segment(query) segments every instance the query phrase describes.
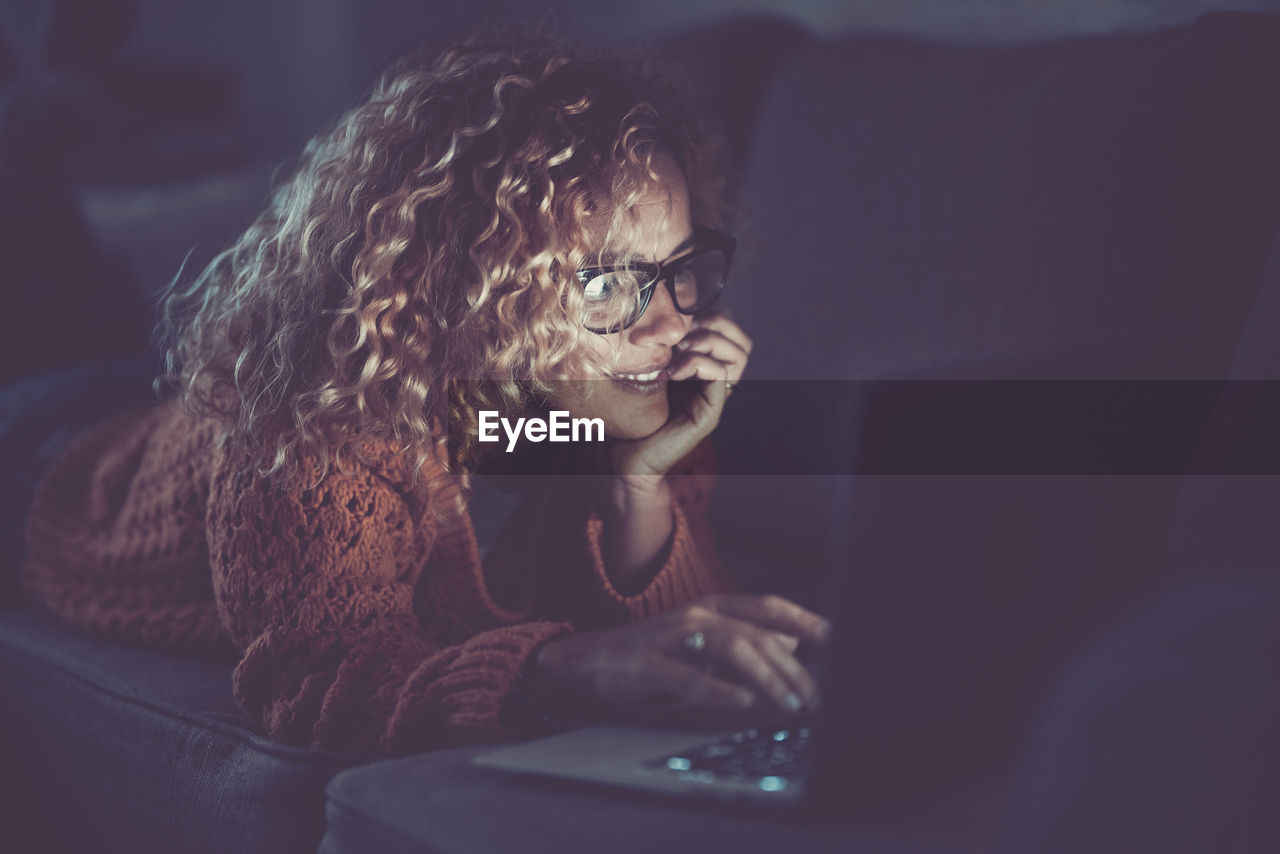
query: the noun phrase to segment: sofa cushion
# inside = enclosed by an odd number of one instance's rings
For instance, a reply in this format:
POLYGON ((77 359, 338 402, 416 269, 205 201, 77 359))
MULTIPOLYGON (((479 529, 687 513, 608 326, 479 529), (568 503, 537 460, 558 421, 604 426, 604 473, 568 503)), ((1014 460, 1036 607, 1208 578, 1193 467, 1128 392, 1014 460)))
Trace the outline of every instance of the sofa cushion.
POLYGON ((611 789, 559 782, 473 767, 470 758, 487 748, 462 748, 400 759, 379 761, 338 773, 327 786, 327 830, 318 854, 506 854, 510 852, 579 852, 703 854, 708 851, 767 852, 789 851, 894 854, 960 854, 984 850, 979 841, 996 813, 997 798, 974 798, 972 792, 952 792, 949 799, 896 804, 894 810, 865 816, 853 802, 839 821, 797 822, 791 817, 761 813, 759 806, 729 809, 707 802, 680 802, 611 789))
POLYGON ((1228 383, 1202 442, 1194 474, 1182 483, 1172 529, 1168 561, 1172 571, 1189 576, 1280 575, 1280 532, 1275 523, 1275 508, 1280 506, 1280 448, 1275 440, 1280 431, 1280 228, 1274 240, 1268 276, 1257 298, 1237 351, 1228 383))
POLYGON ((1280 682, 1275 677, 1275 650, 1280 648, 1280 583, 1190 584, 1153 601, 1121 629, 1076 659, 1042 714, 1015 782, 1001 852, 1076 853, 1249 851, 1275 851, 1280 840, 1280 813, 1274 807, 1280 792, 1280 741, 1275 724, 1280 712, 1280 682))
MULTIPOLYGON (((1222 14, 1164 31, 1015 46, 955 46, 884 37, 859 37, 811 46, 787 63, 774 79, 759 111, 745 182, 751 226, 741 241, 726 304, 755 342, 747 387, 730 402, 717 437, 726 469, 750 473, 757 460, 796 454, 831 461, 833 475, 857 448, 866 413, 855 393, 837 384, 818 391, 765 380, 975 379, 1177 380, 1225 378, 1262 275, 1280 213, 1280 112, 1263 109, 1280 74, 1280 14, 1222 14)), ((749 531, 739 550, 749 557, 762 546, 758 532, 788 531, 781 549, 821 564, 839 550, 846 519, 843 482, 773 479, 762 488, 722 491, 724 526, 749 531)))
POLYGON ((978 375, 1087 379, 1220 379, 1229 364, 1280 214, 1280 115, 1265 109, 1280 73, 1280 15, 1223 14, 1170 30, 1018 46, 951 46, 892 38, 854 38, 806 50, 778 73, 761 108, 746 180, 753 229, 743 238, 730 295, 734 311, 756 337, 752 377, 786 379, 954 376, 966 364, 978 375))
MULTIPOLYGON (((1223 14, 1167 30, 1015 46, 943 45, 899 38, 859 37, 806 49, 780 70, 762 104, 745 181, 752 220, 726 298, 755 344, 747 384, 731 398, 716 439, 725 469, 748 472, 754 461, 798 452, 832 461, 832 475, 721 479, 713 519, 727 558, 760 585, 824 604, 821 569, 835 569, 861 607, 845 617, 865 651, 857 673, 863 726, 935 759, 942 743, 988 756, 995 740, 1009 745, 1064 659, 1162 581, 1179 471, 1149 476, 1104 476, 1082 470, 846 477, 840 463, 865 452, 868 424, 884 435, 950 435, 951 422, 926 406, 884 413, 849 380, 1220 380, 1227 377, 1280 217, 1280 112, 1266 109, 1280 75, 1280 15, 1223 14)), ((1213 406, 1196 405, 1192 436, 1203 430, 1213 406)))
POLYGON ((67 630, 46 614, 20 609, 0 612, 0 753, 5 783, 15 789, 4 805, 12 814, 5 837, 38 840, 50 850, 228 852, 313 852, 323 830, 323 787, 332 774, 363 759, 294 748, 268 741, 235 705, 230 687, 231 659, 206 659, 105 643, 67 630))

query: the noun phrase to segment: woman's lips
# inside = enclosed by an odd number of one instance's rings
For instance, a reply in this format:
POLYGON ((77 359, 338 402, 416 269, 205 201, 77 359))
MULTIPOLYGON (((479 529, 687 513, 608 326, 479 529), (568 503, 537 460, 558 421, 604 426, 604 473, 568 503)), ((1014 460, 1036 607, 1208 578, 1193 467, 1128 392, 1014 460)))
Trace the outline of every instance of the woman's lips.
POLYGON ((610 379, 620 386, 634 392, 644 394, 652 394, 664 388, 668 378, 668 370, 664 367, 643 372, 616 372, 609 375, 610 379))

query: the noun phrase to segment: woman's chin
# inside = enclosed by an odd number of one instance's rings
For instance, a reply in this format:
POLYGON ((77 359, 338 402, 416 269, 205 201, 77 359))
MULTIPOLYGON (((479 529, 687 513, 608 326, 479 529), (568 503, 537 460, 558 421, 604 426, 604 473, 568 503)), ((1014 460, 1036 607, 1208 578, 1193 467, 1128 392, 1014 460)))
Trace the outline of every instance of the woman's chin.
POLYGON ((611 439, 633 440, 642 439, 652 435, 665 425, 669 416, 669 408, 664 394, 660 399, 644 407, 628 407, 628 411, 619 413, 605 419, 605 433, 611 439))

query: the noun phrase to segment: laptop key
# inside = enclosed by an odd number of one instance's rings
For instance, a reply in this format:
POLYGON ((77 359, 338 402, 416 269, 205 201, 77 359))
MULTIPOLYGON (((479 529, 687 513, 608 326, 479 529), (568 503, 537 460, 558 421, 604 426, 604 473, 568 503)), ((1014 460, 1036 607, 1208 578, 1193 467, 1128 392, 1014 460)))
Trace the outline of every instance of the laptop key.
POLYGON ((716 780, 730 780, 757 783, 764 791, 779 791, 785 788, 790 780, 803 776, 807 769, 808 727, 741 730, 676 755, 657 757, 641 764, 645 772, 673 774, 683 779, 698 782, 712 782, 716 780))

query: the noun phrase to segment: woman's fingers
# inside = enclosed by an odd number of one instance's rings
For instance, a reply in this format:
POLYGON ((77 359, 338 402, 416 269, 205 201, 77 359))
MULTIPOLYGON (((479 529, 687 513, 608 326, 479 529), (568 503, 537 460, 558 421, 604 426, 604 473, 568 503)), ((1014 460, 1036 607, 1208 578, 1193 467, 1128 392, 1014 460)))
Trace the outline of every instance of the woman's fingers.
POLYGON ((619 466, 618 471, 625 474, 664 473, 718 426, 731 387, 741 378, 751 342, 732 322, 722 316, 712 316, 698 321, 699 331, 684 339, 674 352, 667 370, 668 379, 677 384, 691 380, 700 382, 672 386, 670 399, 673 405, 667 423, 646 438, 615 445, 614 460, 619 466), (720 329, 730 332, 731 336, 723 334, 720 329))
POLYGON ((790 601, 775 595, 756 596, 744 595, 713 596, 712 605, 717 612, 749 622, 761 628, 795 636, 803 640, 824 646, 830 639, 831 625, 829 620, 790 601))
POLYGON ((807 705, 812 708, 818 697, 818 684, 794 655, 795 649, 777 632, 761 630, 747 622, 724 616, 722 622, 707 640, 707 651, 711 657, 731 668, 745 681, 773 701, 774 705, 786 712, 798 712, 807 705))
POLYGON ((728 379, 728 367, 726 363, 707 354, 690 350, 682 350, 673 361, 677 363, 674 368, 669 369, 669 378, 674 381, 680 381, 695 378, 707 381, 728 379))
POLYGON ((779 597, 728 595, 706 597, 663 615, 618 628, 551 641, 543 647, 537 658, 537 670, 548 680, 591 695, 604 702, 625 706, 671 695, 684 702, 713 709, 742 710, 754 704, 758 696, 791 713, 806 707, 817 710, 820 689, 811 675, 794 655, 801 640, 825 637, 825 619, 779 597), (816 621, 818 629, 806 628, 811 638, 793 627, 816 621))
POLYGON ((770 699, 778 708, 794 713, 805 707, 816 709, 819 688, 807 670, 793 655, 799 639, 776 632, 763 630, 748 622, 710 612, 698 619, 702 611, 694 611, 696 623, 702 627, 689 633, 684 626, 670 648, 689 661, 710 661, 727 668, 739 679, 770 699), (691 635, 700 635, 699 643, 692 645, 688 642, 691 635))
POLYGON ((790 712, 797 712, 803 707, 804 701, 792 688, 790 683, 752 638, 744 634, 737 634, 726 642, 714 645, 721 661, 731 667, 737 675, 771 700, 776 707, 790 712))
POLYGON ((701 353, 725 365, 727 378, 735 382, 740 379, 745 368, 748 354, 738 343, 712 330, 698 330, 690 333, 676 345, 681 351, 701 353))
POLYGON ((726 368, 723 364, 703 354, 691 353, 682 353, 680 363, 670 372, 670 380, 677 381, 695 379, 704 380, 704 385, 688 398, 684 406, 683 419, 675 413, 668 425, 681 429, 691 425, 696 429, 696 435, 690 437, 696 441, 701 439, 718 425, 728 393, 728 378, 726 368))
POLYGON ((715 313, 695 318, 692 325, 693 334, 708 330, 718 333, 731 341, 745 354, 750 354, 754 343, 735 322, 722 313, 715 313))
POLYGON ((724 681, 681 661, 666 657, 656 657, 644 671, 653 693, 665 693, 674 695, 696 705, 733 711, 740 711, 751 707, 755 701, 755 695, 749 688, 724 681))
POLYGON ((794 654, 798 647, 800 642, 798 637, 782 633, 775 633, 772 635, 788 652, 794 654))
MULTIPOLYGON (((759 648, 774 667, 790 685, 792 695, 798 697, 802 705, 812 711, 816 712, 819 698, 819 688, 808 669, 795 658, 794 652, 799 640, 789 636, 766 631, 758 643, 759 648)), ((792 704, 788 700, 788 709, 792 704)))
POLYGON ((715 372, 719 371, 719 381, 709 381, 690 385, 671 395, 672 407, 668 421, 654 433, 642 439, 616 442, 612 451, 612 460, 619 474, 663 475, 717 427, 724 408, 728 392, 727 384, 723 379, 723 367, 717 364, 709 370, 707 379, 716 380, 715 372))

